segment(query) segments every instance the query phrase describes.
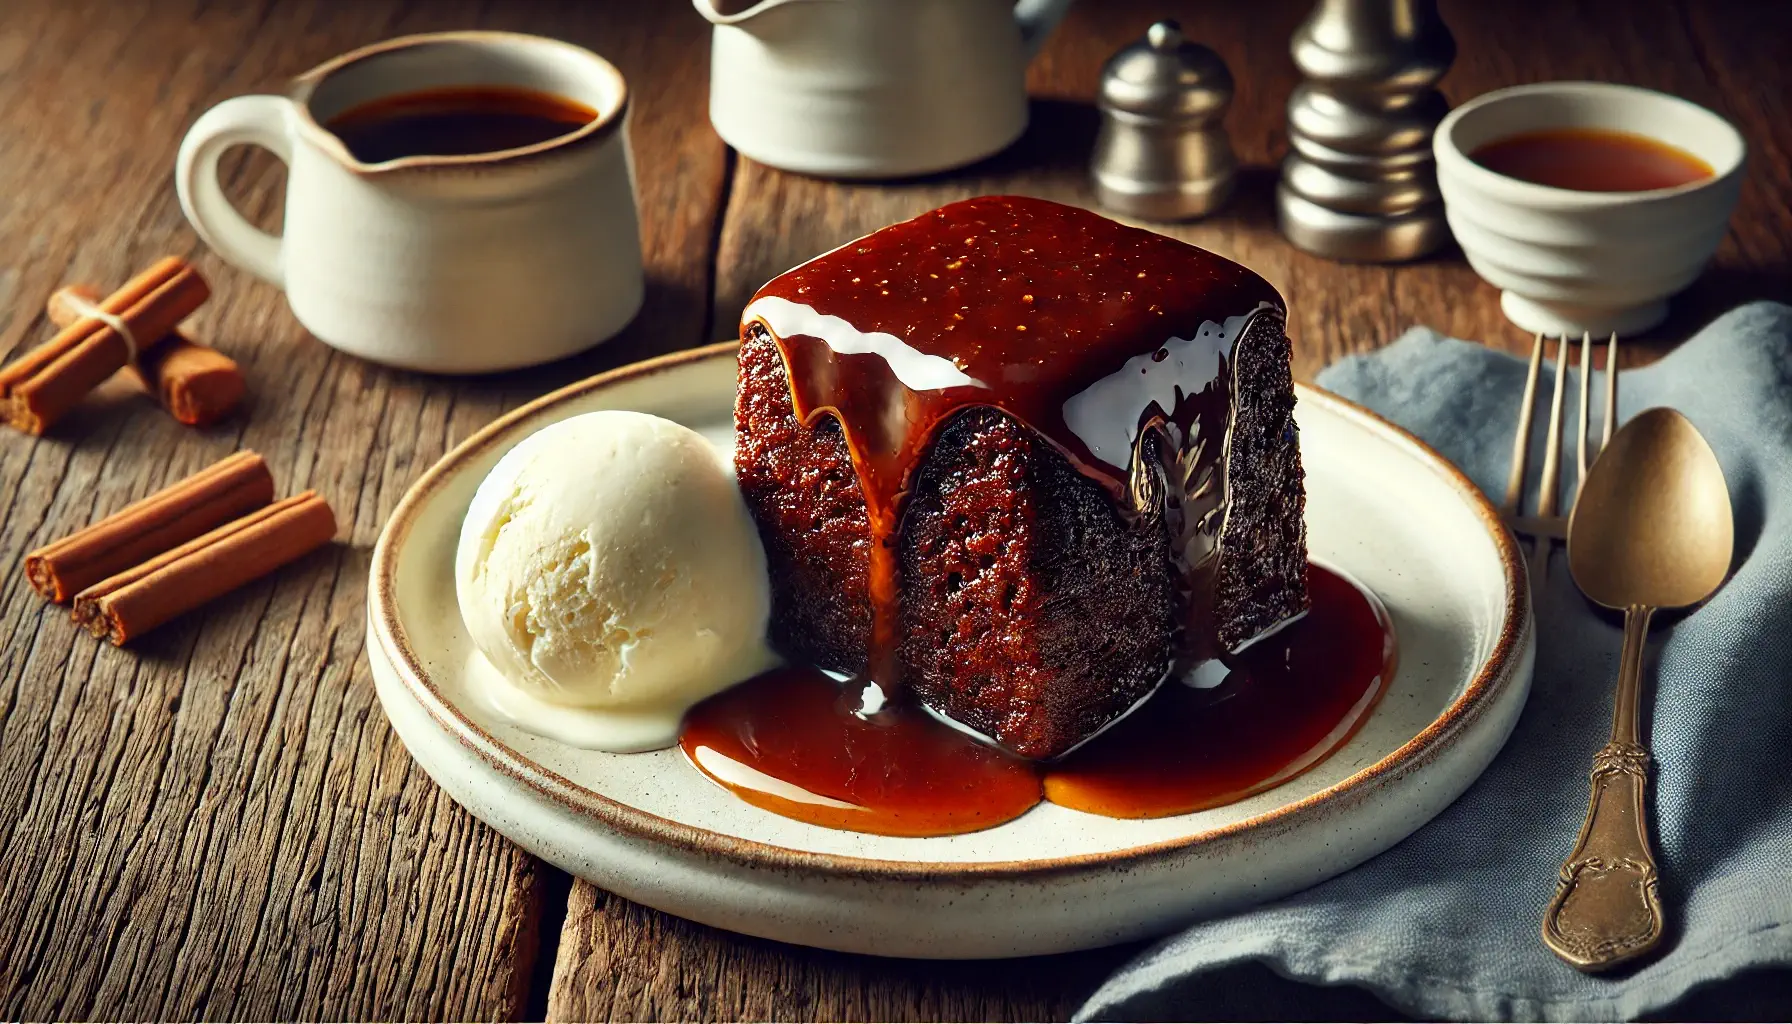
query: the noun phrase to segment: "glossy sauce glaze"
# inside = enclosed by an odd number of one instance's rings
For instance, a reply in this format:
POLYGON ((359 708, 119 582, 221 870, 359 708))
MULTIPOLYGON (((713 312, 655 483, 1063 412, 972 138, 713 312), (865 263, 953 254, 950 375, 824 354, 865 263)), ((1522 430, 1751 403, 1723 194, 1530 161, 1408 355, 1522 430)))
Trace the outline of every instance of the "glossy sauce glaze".
POLYGON ((1608 192, 1645 191, 1676 187, 1709 178, 1715 173, 1704 161, 1672 145, 1639 134, 1609 130, 1576 128, 1528 132, 1487 143, 1472 151, 1470 159, 1497 173, 1536 184, 1581 191, 1608 192))
POLYGON ((810 667, 787 666, 772 670, 701 703, 687 715, 679 745, 699 770, 749 803, 792 818, 832 828, 894 836, 938 836, 982 830, 1020 816, 1040 801, 1043 789, 1036 766, 938 722, 913 704, 891 705, 871 715, 859 715, 859 690, 810 667))
MULTIPOLYGON (((1206 593, 1198 575, 1207 567, 1221 523, 1226 425, 1230 422, 1232 346, 1250 315, 1282 315, 1282 299, 1264 279, 1228 260, 1158 234, 1124 226, 1084 210, 1036 199, 1000 195, 955 203, 850 244, 770 281, 746 308, 744 320, 762 322, 778 344, 788 370, 795 412, 809 426, 828 414, 839 419, 865 498, 870 529, 869 578, 872 620, 868 675, 899 701, 899 576, 897 540, 908 483, 937 432, 953 414, 978 405, 998 408, 1031 428, 1113 496, 1122 512, 1162 507, 1170 521, 1186 595, 1206 593), (1075 421, 1120 427, 1113 439, 1075 421)), ((1212 632, 1204 602, 1184 600, 1179 619, 1179 644, 1206 643, 1212 632)), ((1179 661, 1202 660, 1219 652, 1183 649, 1179 661)))
POLYGON ((1377 603, 1348 580, 1316 564, 1309 569, 1312 607, 1306 616, 1245 648, 1224 684, 1208 691, 1168 683, 1135 712, 1059 762, 1041 765, 1016 758, 936 720, 913 704, 891 704, 863 715, 859 689, 810 668, 784 666, 701 703, 687 715, 680 746, 699 770, 749 803, 815 825, 888 835, 935 836, 981 830, 1018 817, 1044 797, 1062 805, 1110 817, 1158 817, 1222 805, 1285 782, 1316 765, 1355 734, 1392 679, 1395 655, 1392 627, 1377 603))

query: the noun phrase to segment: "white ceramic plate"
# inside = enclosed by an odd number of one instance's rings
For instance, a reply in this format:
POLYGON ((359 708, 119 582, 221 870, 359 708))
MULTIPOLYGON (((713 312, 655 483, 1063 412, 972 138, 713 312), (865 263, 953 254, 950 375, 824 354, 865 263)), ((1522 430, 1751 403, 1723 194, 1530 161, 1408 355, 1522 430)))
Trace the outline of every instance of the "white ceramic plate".
POLYGON ((1400 648, 1396 679, 1361 731, 1327 762, 1281 786, 1227 807, 1156 820, 1112 820, 1045 804, 1001 827, 969 835, 916 839, 857 834, 806 825, 745 804, 705 779, 675 749, 627 756, 584 751, 527 733, 495 718, 468 697, 464 667, 471 649, 457 612, 451 567, 460 521, 478 482, 508 447, 549 422, 600 408, 626 408, 667 416, 729 443, 735 387, 734 345, 722 345, 617 370, 553 393, 496 421, 443 458, 407 493, 378 542, 371 572, 368 648, 380 698, 398 733, 422 767, 468 810, 537 855, 618 894, 684 917, 746 933, 841 950, 916 957, 965 958, 1039 954, 1101 945, 1163 932, 1189 920, 1294 891, 1352 867, 1404 838, 1454 799, 1480 774, 1510 733, 1529 687, 1533 650, 1529 603, 1517 550, 1489 504, 1459 472, 1411 436, 1341 399, 1303 387, 1297 412, 1309 491, 1309 540, 1312 552, 1374 589, 1391 611, 1400 648))

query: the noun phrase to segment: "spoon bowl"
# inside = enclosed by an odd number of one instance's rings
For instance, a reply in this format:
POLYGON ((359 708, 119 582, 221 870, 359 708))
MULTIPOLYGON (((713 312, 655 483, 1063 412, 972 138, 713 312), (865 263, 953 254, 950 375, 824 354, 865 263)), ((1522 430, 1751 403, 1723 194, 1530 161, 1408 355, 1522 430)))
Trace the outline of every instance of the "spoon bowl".
POLYGON ((1723 581, 1733 556, 1733 517, 1722 469, 1708 444, 1685 415, 1666 407, 1643 411, 1620 429, 1592 466, 1570 515, 1568 553, 1571 573, 1578 587, 1594 602, 1617 610, 1639 605, 1655 608, 1676 608, 1699 603, 1711 595, 1723 581))

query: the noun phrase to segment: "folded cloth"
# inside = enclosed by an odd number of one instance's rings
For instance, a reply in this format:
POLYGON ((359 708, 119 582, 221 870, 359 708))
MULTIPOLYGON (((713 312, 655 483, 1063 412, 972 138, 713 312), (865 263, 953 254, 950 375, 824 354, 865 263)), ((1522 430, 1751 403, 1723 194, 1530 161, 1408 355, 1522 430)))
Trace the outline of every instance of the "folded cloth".
MULTIPOLYGON (((1104 984, 1078 1013, 1083 1018, 1151 1019, 1254 1015, 1321 1018, 1368 1000, 1335 986, 1360 986, 1399 1011, 1421 1016, 1484 1019, 1627 1019, 1662 1010, 1693 989, 1755 968, 1792 966, 1792 306, 1760 302, 1729 312, 1654 365, 1620 374, 1620 419, 1661 404, 1685 413, 1708 439, 1723 466, 1736 516, 1734 575, 1707 604, 1679 620, 1658 618, 1645 677, 1645 731, 1655 754, 1651 805, 1667 930, 1662 953, 1639 968, 1608 976, 1584 976, 1550 954, 1539 938, 1541 916, 1585 812, 1591 759, 1608 734, 1622 631, 1620 621, 1595 609, 1575 591, 1560 547, 1535 598, 1539 653, 1529 703, 1503 751, 1467 793, 1409 839, 1353 871, 1270 905, 1196 926, 1152 948, 1104 984), (1281 996, 1238 1000, 1240 977, 1288 990, 1281 996)), ((1526 365, 1520 359, 1417 327, 1380 352, 1345 359, 1321 373, 1318 383, 1413 430, 1463 469, 1490 495, 1502 495, 1526 365)), ((1540 453, 1552 377, 1544 372, 1534 431, 1540 453)), ((1603 380, 1594 379, 1595 431, 1603 380)), ((1567 424, 1572 424, 1575 380, 1571 375, 1567 424)))

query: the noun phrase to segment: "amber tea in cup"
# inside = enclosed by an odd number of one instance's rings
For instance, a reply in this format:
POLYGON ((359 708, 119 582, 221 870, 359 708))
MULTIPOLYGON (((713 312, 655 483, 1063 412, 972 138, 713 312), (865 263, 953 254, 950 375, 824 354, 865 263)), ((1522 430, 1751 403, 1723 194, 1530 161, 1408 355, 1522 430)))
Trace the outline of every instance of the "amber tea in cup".
POLYGON ((353 107, 331 118, 324 126, 341 140, 356 160, 369 164, 416 156, 465 156, 511 150, 541 143, 569 134, 596 119, 596 111, 572 99, 532 89, 506 86, 470 86, 432 89, 383 97, 353 107))
POLYGON ((1635 192, 1672 188, 1713 177, 1713 169, 1700 158, 1674 146, 1640 134, 1597 128, 1568 128, 1526 132, 1489 142, 1472 150, 1470 158, 1485 168, 1519 180, 1558 188, 1594 192, 1635 192))

